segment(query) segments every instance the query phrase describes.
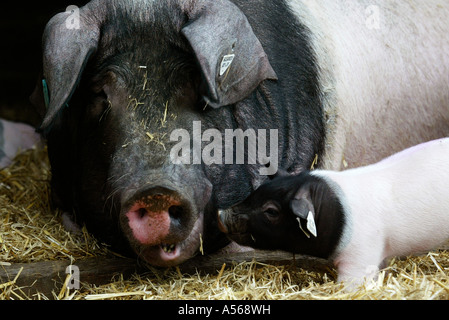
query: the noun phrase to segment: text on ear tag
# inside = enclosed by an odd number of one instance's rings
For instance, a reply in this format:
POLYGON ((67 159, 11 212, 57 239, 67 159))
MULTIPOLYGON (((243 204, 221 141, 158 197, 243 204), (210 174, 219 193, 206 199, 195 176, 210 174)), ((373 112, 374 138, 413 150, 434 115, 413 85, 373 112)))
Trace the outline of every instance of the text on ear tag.
POLYGON ((231 65, 235 57, 235 54, 228 54, 230 55, 225 55, 222 60, 221 63, 220 67, 220 71, 219 75, 222 76, 224 75, 231 65))

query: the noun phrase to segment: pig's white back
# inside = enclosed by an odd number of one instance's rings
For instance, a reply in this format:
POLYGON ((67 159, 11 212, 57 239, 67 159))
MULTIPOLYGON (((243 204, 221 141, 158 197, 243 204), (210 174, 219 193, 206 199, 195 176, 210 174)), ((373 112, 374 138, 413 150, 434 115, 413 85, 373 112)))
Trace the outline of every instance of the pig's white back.
POLYGON ((442 0, 412 0, 408 1, 364 0, 355 1, 341 0, 290 0, 289 4, 300 19, 312 32, 312 41, 320 69, 320 83, 324 96, 327 132, 326 151, 321 161, 325 170, 342 170, 345 166, 356 167, 372 164, 394 153, 423 142, 447 136, 449 119, 449 24, 447 20, 449 13, 449 2, 442 0))

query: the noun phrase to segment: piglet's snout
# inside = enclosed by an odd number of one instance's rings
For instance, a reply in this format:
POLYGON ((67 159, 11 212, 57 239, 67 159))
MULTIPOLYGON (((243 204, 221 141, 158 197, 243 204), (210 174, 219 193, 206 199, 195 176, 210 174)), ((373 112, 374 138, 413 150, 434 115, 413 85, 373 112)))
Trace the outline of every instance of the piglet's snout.
POLYGON ((191 213, 189 206, 185 203, 177 193, 170 190, 165 190, 162 188, 156 188, 148 190, 133 198, 138 200, 131 201, 131 205, 125 214, 133 236, 140 244, 152 246, 163 244, 175 244, 184 240, 187 235, 189 230, 185 227, 189 225, 191 213))
POLYGON ((224 210, 218 210, 218 226, 221 231, 228 234, 237 233, 245 233, 247 230, 248 215, 244 214, 240 214, 234 211, 235 210, 231 208, 224 210))
POLYGON ((218 217, 217 222, 218 220, 218 226, 219 230, 223 232, 224 233, 228 233, 228 230, 226 226, 226 214, 225 210, 218 210, 218 217))

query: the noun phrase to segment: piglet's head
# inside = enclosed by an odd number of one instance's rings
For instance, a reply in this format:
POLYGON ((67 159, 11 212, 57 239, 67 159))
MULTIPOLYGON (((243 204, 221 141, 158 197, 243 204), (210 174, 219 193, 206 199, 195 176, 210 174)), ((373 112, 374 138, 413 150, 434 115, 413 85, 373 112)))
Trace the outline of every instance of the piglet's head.
POLYGON ((219 223, 221 230, 227 234, 230 239, 242 245, 264 250, 279 250, 310 255, 323 258, 329 258, 333 253, 341 238, 344 223, 343 208, 337 194, 331 185, 325 180, 308 172, 304 172, 298 175, 292 176, 282 174, 275 177, 252 193, 248 198, 241 203, 229 209, 219 211, 219 223))
POLYGON ((303 242, 318 236, 315 221, 315 209, 311 198, 310 185, 307 181, 307 173, 296 176, 289 176, 285 174, 281 174, 274 177, 267 183, 262 185, 245 200, 239 204, 229 209, 219 211, 219 222, 221 230, 226 233, 233 240, 242 245, 249 246, 260 249, 277 250, 291 250, 293 243, 303 242))

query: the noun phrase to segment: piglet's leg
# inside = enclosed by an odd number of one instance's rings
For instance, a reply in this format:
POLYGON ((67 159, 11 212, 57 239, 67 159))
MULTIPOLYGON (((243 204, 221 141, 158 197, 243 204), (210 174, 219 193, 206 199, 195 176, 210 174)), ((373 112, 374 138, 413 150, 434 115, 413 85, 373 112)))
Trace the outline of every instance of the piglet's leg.
POLYGON ((339 261, 337 265, 338 275, 338 282, 344 282, 346 286, 350 289, 355 289, 366 282, 372 280, 376 280, 379 272, 379 267, 381 263, 382 259, 377 259, 373 257, 365 257, 365 260, 361 257, 356 260, 339 261))
POLYGON ((343 283, 348 286, 352 289, 354 289, 362 285, 366 282, 370 280, 376 280, 379 272, 379 267, 375 265, 361 265, 359 266, 355 266, 338 268, 338 281, 343 283))

